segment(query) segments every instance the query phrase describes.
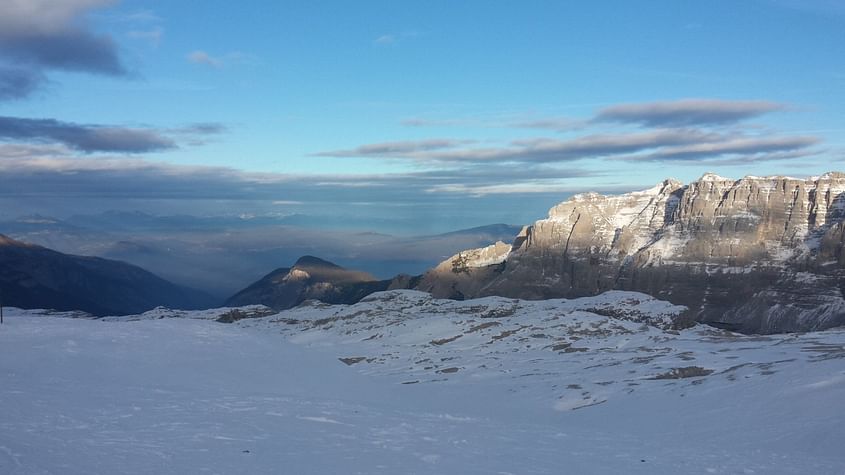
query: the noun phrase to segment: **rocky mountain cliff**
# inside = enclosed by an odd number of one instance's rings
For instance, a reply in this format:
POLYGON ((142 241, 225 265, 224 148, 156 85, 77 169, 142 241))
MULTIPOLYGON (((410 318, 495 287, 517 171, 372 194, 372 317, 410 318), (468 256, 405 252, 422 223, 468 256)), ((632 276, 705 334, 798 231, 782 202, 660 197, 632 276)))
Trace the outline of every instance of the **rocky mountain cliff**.
POLYGON ((747 177, 735 180, 708 173, 688 185, 669 179, 648 190, 613 196, 590 193, 577 195, 551 209, 548 217, 522 229, 510 248, 503 244, 459 253, 425 274, 417 288, 441 297, 464 298, 492 295, 535 299, 594 295, 609 290, 636 290, 689 307, 689 318, 741 331, 767 333, 813 330, 845 325, 845 173, 831 173, 807 179, 784 177, 747 177))
POLYGON ((119 315, 142 312, 160 306, 188 309, 208 308, 218 303, 211 297, 199 291, 173 284, 139 267, 117 261, 93 257, 71 255, 15 240, 0 234, 0 294, 4 305, 25 308, 49 308, 59 310, 80 310, 96 315, 119 315))

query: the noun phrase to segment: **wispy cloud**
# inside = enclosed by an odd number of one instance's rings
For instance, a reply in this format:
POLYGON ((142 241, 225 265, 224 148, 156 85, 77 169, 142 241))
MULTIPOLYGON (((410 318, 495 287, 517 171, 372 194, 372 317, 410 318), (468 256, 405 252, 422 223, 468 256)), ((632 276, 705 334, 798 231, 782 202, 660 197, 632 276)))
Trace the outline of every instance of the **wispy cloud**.
POLYGON ((397 33, 392 32, 381 34, 373 40, 374 45, 383 46, 394 45, 406 39, 420 37, 420 33, 417 31, 409 31, 411 30, 397 33))
POLYGON ((136 23, 157 23, 162 21, 163 19, 157 14, 152 10, 136 10, 121 16, 120 19, 124 21, 136 23))
POLYGON ((439 139, 388 142, 363 145, 347 149, 319 152, 317 156, 386 158, 407 160, 424 163, 557 163, 596 159, 616 159, 650 161, 697 161, 726 162, 781 160, 788 156, 794 158, 820 153, 812 147, 820 143, 819 137, 808 135, 783 135, 769 128, 737 126, 739 122, 777 111, 790 110, 785 104, 764 100, 732 101, 713 99, 684 99, 672 101, 614 105, 602 109, 588 119, 555 116, 517 120, 498 118, 488 123, 479 120, 410 118, 402 121, 402 125, 417 127, 442 126, 467 127, 483 124, 502 127, 547 130, 570 134, 581 131, 582 135, 566 139, 538 137, 515 140, 496 146, 480 146, 481 140, 439 139), (631 131, 630 125, 638 126, 640 130, 631 131), (607 122, 623 124, 620 128, 607 122))
POLYGON ((188 54, 186 58, 190 62, 195 64, 209 66, 213 68, 218 69, 234 64, 250 62, 254 60, 254 56, 238 51, 234 51, 218 56, 212 55, 203 50, 195 50, 188 54))
POLYGON ((412 158, 417 155, 436 150, 448 149, 474 142, 470 140, 448 139, 438 139, 433 139, 386 142, 367 144, 350 149, 318 152, 313 156, 338 157, 369 157, 392 158, 412 158))
POLYGON ((195 64, 200 64, 210 66, 216 68, 221 68, 224 64, 222 59, 212 56, 206 52, 202 50, 195 50, 188 54, 187 57, 188 61, 195 64))
POLYGON ((381 45, 386 45, 393 44, 397 41, 397 37, 395 35, 391 34, 384 34, 375 39, 374 43, 381 45))
POLYGON ((587 120, 565 117, 516 118, 504 116, 505 117, 485 118, 476 117, 472 118, 433 118, 411 117, 400 120, 400 125, 408 127, 467 127, 490 128, 514 128, 548 130, 559 132, 566 132, 583 129, 591 123, 587 120))
POLYGON ((127 33, 128 38, 142 40, 147 42, 151 45, 155 47, 159 46, 164 36, 164 29, 161 27, 156 27, 146 30, 132 30, 127 33))
POLYGON ((460 119, 435 119, 411 118, 401 121, 402 125, 418 127, 435 126, 462 126, 474 124, 484 124, 501 127, 551 130, 559 132, 569 132, 605 123, 630 124, 653 128, 718 126, 730 125, 770 113, 788 110, 788 106, 777 102, 757 100, 746 100, 734 101, 714 99, 681 99, 681 100, 623 104, 614 105, 599 110, 592 118, 583 118, 552 116, 548 117, 534 117, 525 119, 488 121, 460 119))
POLYGON ((651 127, 679 127, 732 124, 768 113, 786 109, 786 105, 768 101, 731 101, 712 99, 682 99, 684 100, 614 105, 599 111, 593 120, 636 124, 651 127))
POLYGON ((224 124, 212 122, 207 122, 203 123, 195 123, 176 128, 169 129, 169 132, 181 134, 200 134, 205 135, 216 134, 220 134, 228 131, 228 127, 224 124))
POLYGON ((819 143, 819 139, 811 136, 787 136, 785 137, 737 137, 711 142, 698 143, 671 147, 665 147, 655 152, 633 158, 637 160, 666 161, 700 160, 705 159, 717 160, 729 156, 737 156, 756 157, 755 161, 764 158, 772 158, 769 154, 780 153, 789 153, 790 155, 781 158, 794 158, 798 156, 806 156, 809 148, 819 143), (804 152, 800 155, 796 155, 792 153, 799 150, 804 152))
POLYGON ((577 130, 585 128, 588 124, 588 121, 566 117, 548 117, 535 119, 512 122, 508 125, 515 128, 542 129, 560 132, 565 132, 577 130))
MULTIPOLYGON (((537 194, 555 194, 561 196, 587 191, 583 185, 578 185, 548 182, 544 179, 524 182, 489 185, 476 185, 458 184, 436 185, 425 191, 432 193, 442 193, 463 194, 475 197, 479 197, 491 195, 509 195, 518 194, 522 195, 537 194)), ((622 193, 633 190, 630 185, 617 185, 613 186, 603 186, 590 188, 589 191, 604 193, 622 193)))
POLYGON ((209 122, 207 123, 196 123, 174 128, 164 129, 161 131, 178 143, 190 146, 202 146, 218 139, 219 136, 229 131, 229 129, 225 124, 209 122))
POLYGON ((466 126, 476 125, 477 121, 466 119, 430 119, 415 117, 400 120, 400 124, 407 127, 443 127, 466 126))

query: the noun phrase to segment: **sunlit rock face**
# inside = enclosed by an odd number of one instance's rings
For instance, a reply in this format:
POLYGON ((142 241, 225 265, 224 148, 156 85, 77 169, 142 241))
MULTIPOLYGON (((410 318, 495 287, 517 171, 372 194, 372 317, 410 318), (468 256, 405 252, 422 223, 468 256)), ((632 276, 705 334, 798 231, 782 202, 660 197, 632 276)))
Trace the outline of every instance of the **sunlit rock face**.
POLYGON ((708 173, 688 185, 669 179, 648 190, 613 196, 590 193, 577 195, 549 210, 549 217, 523 229, 502 261, 481 267, 459 268, 458 260, 477 251, 459 253, 426 274, 418 287, 441 297, 464 298, 491 295, 536 299, 593 295, 612 289, 641 291, 689 307, 689 318, 747 332, 770 333, 822 329, 845 324, 845 257, 842 250, 845 245, 845 173, 831 173, 808 179, 784 177, 747 177, 735 180, 708 173))

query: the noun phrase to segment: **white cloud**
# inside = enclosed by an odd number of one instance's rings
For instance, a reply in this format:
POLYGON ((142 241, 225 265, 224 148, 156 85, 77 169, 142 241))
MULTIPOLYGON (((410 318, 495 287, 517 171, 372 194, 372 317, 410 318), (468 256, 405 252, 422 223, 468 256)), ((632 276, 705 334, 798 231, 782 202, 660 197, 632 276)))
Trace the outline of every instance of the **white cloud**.
POLYGON ((187 60, 195 64, 206 65, 218 69, 234 64, 253 63, 257 59, 252 55, 238 51, 233 51, 220 56, 212 55, 203 50, 195 50, 187 55, 187 60))
POLYGON ((161 42, 163 38, 164 34, 164 29, 160 27, 156 27, 148 30, 133 30, 128 32, 127 35, 129 38, 147 41, 153 46, 157 47, 161 42))
POLYGON ((376 37, 375 43, 381 45, 386 45, 393 44, 397 41, 397 37, 394 35, 390 34, 380 35, 377 39, 376 37))
POLYGON ((219 68, 223 67, 223 60, 219 58, 212 56, 206 52, 201 50, 196 50, 188 54, 187 59, 191 62, 195 64, 200 64, 210 66, 215 68, 219 68))

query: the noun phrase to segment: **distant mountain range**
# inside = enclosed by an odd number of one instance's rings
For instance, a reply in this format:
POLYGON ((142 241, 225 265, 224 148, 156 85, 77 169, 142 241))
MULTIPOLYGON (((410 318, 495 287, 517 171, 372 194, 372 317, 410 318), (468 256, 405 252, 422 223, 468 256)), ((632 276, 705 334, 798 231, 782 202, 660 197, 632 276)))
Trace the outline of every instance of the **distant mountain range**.
POLYGON ((509 241, 522 226, 497 224, 425 236, 396 236, 372 232, 318 229, 279 224, 279 218, 265 217, 246 219, 234 217, 157 216, 136 212, 109 212, 93 215, 81 215, 64 219, 33 215, 0 222, 0 232, 15 239, 36 244, 68 254, 95 256, 127 262, 141 267, 177 284, 203 290, 221 301, 280 266, 289 265, 304 255, 315 255, 343 266, 368 272, 380 279, 387 279, 399 273, 421 274, 444 259, 463 249, 488 245, 499 240, 509 241))
POLYGON ((122 262, 93 257, 68 255, 39 246, 25 243, 0 235, 0 293, 4 305, 25 308, 50 308, 58 310, 81 310, 98 316, 130 314, 145 311, 160 306, 188 309, 206 308, 217 303, 213 298, 202 292, 173 284, 139 267, 122 262))

